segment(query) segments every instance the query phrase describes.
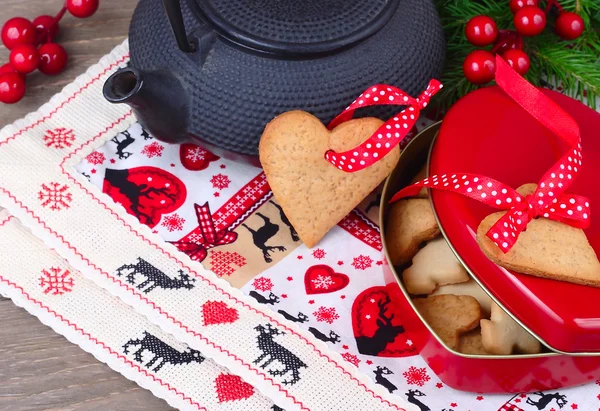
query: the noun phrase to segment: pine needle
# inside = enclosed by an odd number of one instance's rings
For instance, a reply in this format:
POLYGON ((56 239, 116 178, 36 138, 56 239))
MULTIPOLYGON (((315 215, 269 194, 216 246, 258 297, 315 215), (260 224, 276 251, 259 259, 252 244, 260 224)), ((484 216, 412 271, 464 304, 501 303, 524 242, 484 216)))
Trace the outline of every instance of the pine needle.
MULTIPOLYGON (((600 0, 561 0, 561 4, 566 11, 574 11, 578 2, 579 6, 579 14, 582 18, 586 28, 582 36, 574 41, 564 41, 553 33, 554 22, 557 16, 556 10, 549 13, 547 27, 542 35, 524 39, 524 51, 529 55, 531 62, 530 70, 525 77, 536 86, 561 87, 562 92, 596 109, 596 97, 600 96, 600 38, 597 30, 600 26, 600 0)), ((513 17, 506 0, 437 0, 437 5, 447 41, 447 58, 442 81, 444 88, 434 100, 436 108, 444 112, 459 99, 468 93, 480 87, 472 84, 463 76, 462 67, 465 58, 469 53, 477 48, 468 42, 464 34, 464 28, 469 19, 477 15, 487 15, 495 20, 499 29, 507 29, 514 30, 513 17)), ((491 46, 483 49, 490 50, 491 46)))

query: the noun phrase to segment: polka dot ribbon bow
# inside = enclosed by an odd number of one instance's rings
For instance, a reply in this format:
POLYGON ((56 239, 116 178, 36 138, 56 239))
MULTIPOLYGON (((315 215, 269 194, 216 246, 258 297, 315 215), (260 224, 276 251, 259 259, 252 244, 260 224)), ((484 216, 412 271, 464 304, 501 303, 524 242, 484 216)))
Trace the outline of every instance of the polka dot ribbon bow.
POLYGON ((510 187, 496 180, 480 175, 461 173, 452 173, 432 176, 403 189, 394 196, 390 202, 394 202, 404 197, 416 195, 422 187, 452 191, 466 196, 496 208, 509 210, 486 234, 505 254, 511 249, 530 221, 539 216, 568 224, 578 228, 588 228, 590 223, 590 203, 585 197, 565 193, 580 171, 582 162, 579 128, 576 122, 556 104, 515 72, 501 57, 496 58, 496 82, 511 98, 556 135, 564 139, 571 147, 541 178, 534 193, 524 197, 510 187))
POLYGON ((339 153, 330 150, 326 152, 325 157, 328 161, 339 169, 348 172, 356 172, 368 167, 376 162, 390 152, 409 132, 418 119, 421 109, 427 106, 431 97, 443 87, 441 83, 435 79, 430 81, 426 90, 416 99, 410 96, 403 91, 395 87, 382 84, 375 85, 366 90, 349 106, 345 110, 329 123, 328 129, 332 129, 341 123, 352 119, 355 111, 359 108, 377 105, 390 105, 409 106, 398 114, 384 123, 370 138, 354 149, 339 153))

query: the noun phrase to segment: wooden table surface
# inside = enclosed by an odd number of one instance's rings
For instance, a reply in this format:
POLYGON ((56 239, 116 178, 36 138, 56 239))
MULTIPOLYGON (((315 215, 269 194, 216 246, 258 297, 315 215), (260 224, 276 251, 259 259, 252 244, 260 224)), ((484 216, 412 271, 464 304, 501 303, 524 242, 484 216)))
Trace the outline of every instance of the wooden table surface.
MULTIPOLYGON (((13 305, 11 301, 0 297, 0 411, 49 410, 153 410, 160 411, 172 409, 166 403, 109 368, 41 323, 22 309, 13 305)), ((68 52, 69 62, 67 69, 58 76, 49 77, 37 72, 28 76, 26 97, 15 105, 0 105, 0 128, 35 110, 100 58, 125 39, 136 0, 100 0, 100 8, 96 14, 86 19, 77 19, 67 14, 60 23, 61 31, 58 40, 68 52)), ((61 0, 0 0, 1 24, 10 17, 21 16, 33 20, 37 15, 46 14, 55 15, 62 5, 61 0)), ((8 51, 0 45, 0 65, 8 61, 8 51)))

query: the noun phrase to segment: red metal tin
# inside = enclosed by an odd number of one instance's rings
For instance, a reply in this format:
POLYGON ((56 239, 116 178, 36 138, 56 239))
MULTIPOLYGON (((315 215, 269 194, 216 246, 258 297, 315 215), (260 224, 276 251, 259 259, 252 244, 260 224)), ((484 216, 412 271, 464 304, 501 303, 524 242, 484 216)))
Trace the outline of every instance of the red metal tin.
MULTIPOLYGON (((432 370, 447 386, 460 390, 481 393, 504 393, 531 392, 555 389, 579 385, 595 381, 600 377, 600 356, 575 356, 553 353, 530 355, 492 356, 481 356, 467 355, 451 350, 434 335, 423 322, 413 308, 405 290, 402 290, 404 294, 403 298, 398 298, 393 302, 398 305, 397 309, 403 312, 403 322, 410 324, 411 333, 424 342, 420 349, 420 354, 432 370)), ((387 283, 396 282, 391 266, 385 265, 387 283)))
MULTIPOLYGON (((592 355, 580 356, 554 352, 549 348, 542 354, 499 356, 462 354, 447 347, 423 320, 419 313, 415 310, 410 298, 402 283, 401 276, 390 264, 387 256, 385 236, 385 220, 389 206, 388 201, 399 189, 409 184, 410 180, 427 161, 431 146, 440 128, 440 122, 422 131, 403 151, 398 165, 386 182, 383 191, 380 212, 380 224, 382 232, 384 251, 388 264, 383 265, 387 283, 397 282, 402 294, 395 300, 404 313, 403 320, 410 324, 412 334, 416 333, 421 342, 420 354, 440 379, 447 385, 456 389, 473 392, 488 393, 528 392, 573 386, 593 382, 600 377, 600 355, 592 355)), ((454 170, 469 172, 473 170, 454 170)), ((514 181, 501 180, 510 183, 514 181)))
MULTIPOLYGON (((600 300, 600 288, 579 285, 510 272, 491 262, 480 249, 475 238, 478 225, 485 216, 497 211, 476 201, 453 193, 433 190, 431 194, 432 203, 446 238, 467 269, 500 303, 530 331, 555 351, 573 353, 600 352, 600 305, 595 302, 600 300)), ((460 172, 474 173, 491 177, 515 188, 526 183, 536 183, 545 173, 568 149, 564 143, 519 106, 498 87, 488 87, 469 94, 458 102, 448 113, 442 125, 431 152, 429 171, 430 175, 460 172)), ((600 193, 597 180, 600 176, 600 144, 597 133, 600 128, 600 114, 563 94, 547 90, 543 92, 573 117, 580 127, 583 162, 580 173, 567 192, 588 197, 592 206, 598 213, 600 202, 600 193)), ((600 250, 600 220, 592 213, 591 226, 584 232, 597 254, 600 250)))

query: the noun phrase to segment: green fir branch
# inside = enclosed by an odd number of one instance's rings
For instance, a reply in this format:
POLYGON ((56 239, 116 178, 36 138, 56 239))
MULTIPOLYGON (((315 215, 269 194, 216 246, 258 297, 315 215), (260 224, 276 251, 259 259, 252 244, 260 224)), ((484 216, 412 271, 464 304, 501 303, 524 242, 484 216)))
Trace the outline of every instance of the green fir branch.
MULTIPOLYGON (((600 95, 600 38, 598 32, 600 25, 600 0, 560 0, 561 4, 566 11, 574 11, 579 2, 578 14, 583 18, 586 29, 581 37, 573 41, 564 41, 552 32, 557 14, 556 9, 549 13, 547 27, 542 35, 524 39, 524 51, 530 56, 531 66, 525 77, 536 86, 542 86, 549 83, 561 86, 564 93, 587 104, 596 109, 596 97, 600 95)), ((509 9, 507 0, 436 0, 447 42, 447 54, 444 72, 441 79, 444 87, 434 101, 436 108, 444 112, 461 97, 480 87, 472 84, 464 78, 462 67, 465 57, 476 48, 465 39, 464 28, 469 19, 477 15, 487 15, 495 20, 499 29, 514 30, 513 16, 509 9)), ((546 3, 542 1, 541 7, 545 7, 546 3)), ((491 46, 483 49, 491 50, 491 46)))

